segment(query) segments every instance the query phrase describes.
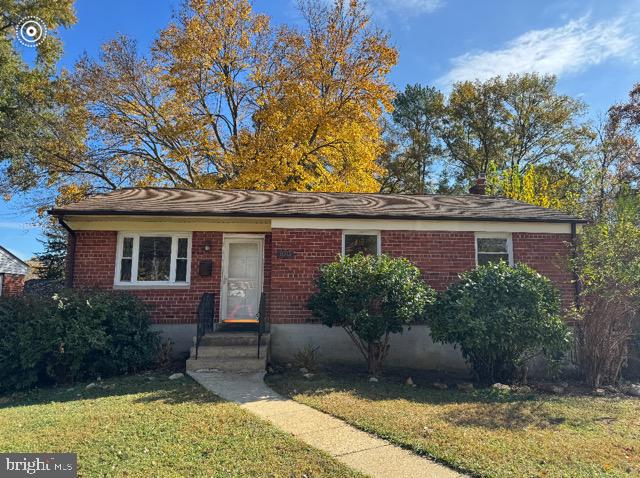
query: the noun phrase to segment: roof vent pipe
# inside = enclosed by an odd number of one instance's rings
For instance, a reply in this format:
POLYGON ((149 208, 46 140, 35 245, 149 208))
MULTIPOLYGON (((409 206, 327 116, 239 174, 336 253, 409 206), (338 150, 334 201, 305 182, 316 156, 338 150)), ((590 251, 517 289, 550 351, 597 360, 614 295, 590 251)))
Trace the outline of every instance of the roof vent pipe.
POLYGON ((477 195, 484 195, 486 191, 486 177, 485 173, 480 173, 477 178, 475 184, 469 189, 469 193, 477 195))

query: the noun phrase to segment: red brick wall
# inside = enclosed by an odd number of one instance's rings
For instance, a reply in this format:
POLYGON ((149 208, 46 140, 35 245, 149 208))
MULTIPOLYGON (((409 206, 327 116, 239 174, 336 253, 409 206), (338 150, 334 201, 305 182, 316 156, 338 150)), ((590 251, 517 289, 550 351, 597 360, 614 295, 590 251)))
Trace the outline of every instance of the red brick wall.
MULTIPOLYGON (((192 255, 190 289, 127 289, 127 291, 139 297, 152 307, 152 315, 154 323, 166 324, 195 323, 195 314, 202 292, 214 292, 216 296, 215 319, 219 316, 222 246, 222 232, 194 232, 192 238, 192 255), (201 277, 198 273, 198 264, 204 260, 213 260, 213 272, 211 277, 201 277), (204 246, 207 241, 211 246, 209 251, 204 251, 204 246)), ((74 279, 74 287, 113 289, 115 269, 117 232, 109 231, 77 231, 76 236, 76 255, 74 279)), ((268 290, 271 268, 269 262, 271 241, 268 233, 265 242, 265 289, 268 290)))
POLYGON ((25 275, 10 274, 6 274, 2 274, 2 295, 6 295, 6 296, 19 294, 23 292, 24 287, 25 275))
POLYGON ((512 233, 514 261, 526 263, 543 275, 549 278, 561 290, 563 307, 568 308, 574 304, 575 296, 575 287, 573 281, 573 277, 568 268, 568 261, 571 251, 570 245, 571 241, 571 234, 532 233, 512 233))
MULTIPOLYGON (((272 323, 301 323, 312 322, 313 318, 305 306, 309 296, 314 291, 313 282, 319 266, 331 261, 341 252, 342 234, 340 230, 282 229, 272 229, 273 244, 270 315, 272 323), (296 256, 292 259, 277 258, 278 250, 293 251, 296 256)), ((442 290, 457 279, 460 273, 475 267, 475 233, 469 232, 422 231, 381 231, 381 252, 394 256, 406 257, 422 270, 426 281, 437 290, 442 290)), ((550 278, 561 290, 565 307, 572 303, 574 295, 570 274, 561 268, 570 252, 566 244, 570 239, 570 235, 513 233, 514 260, 528 264, 550 278)))
POLYGON ((307 301, 314 289, 313 281, 320 265, 333 261, 341 251, 342 243, 342 230, 284 229, 272 229, 272 244, 271 299, 269 309, 271 323, 304 323, 313 321, 310 311, 306 307, 307 301), (285 252, 292 252, 295 256, 291 258, 284 258, 278 257, 278 251, 285 252))
POLYGON ((76 240, 73 275, 73 286, 83 288, 113 288, 115 268, 117 231, 79 231, 75 233, 76 240))
MULTIPOLYGON (((306 306, 308 298, 314 289, 313 282, 320 265, 330 262, 342 251, 342 230, 286 229, 274 229, 265 239, 264 289, 267 294, 269 312, 272 323, 304 323, 314 321, 306 306)), ((475 266, 474 232, 416 231, 381 231, 382 251, 391 255, 406 257, 423 270, 427 282, 439 291, 457 279, 458 274, 475 266)), ((200 296, 204 292, 214 292, 216 296, 216 319, 219 314, 222 244, 222 232, 193 232, 191 287, 186 289, 131 290, 155 308, 153 315, 155 323, 192 323, 200 296), (199 261, 208 259, 213 261, 213 276, 201 278, 198 273, 199 261), (211 243, 211 250, 205 253, 203 244, 207 241, 211 243)), ((514 260, 528 264, 551 279, 561 289, 565 306, 572 303, 574 291, 571 281, 572 277, 563 267, 569 252, 570 234, 547 234, 513 233, 514 260)), ((94 287, 111 289, 113 285, 116 251, 116 232, 79 231, 77 237, 74 286, 79 287, 94 287)))
POLYGON ((424 279, 437 290, 444 290, 451 282, 456 281, 460 272, 471 269, 475 266, 475 232, 406 231, 381 231, 381 244, 382 252, 394 256, 406 257, 423 271, 424 279))

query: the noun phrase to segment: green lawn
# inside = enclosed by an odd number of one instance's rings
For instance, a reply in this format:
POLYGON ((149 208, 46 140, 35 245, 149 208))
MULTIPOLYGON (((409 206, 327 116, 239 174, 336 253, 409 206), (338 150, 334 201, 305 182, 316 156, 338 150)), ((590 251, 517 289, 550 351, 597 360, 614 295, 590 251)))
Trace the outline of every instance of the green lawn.
POLYGON ((46 389, 9 396, 0 396, 0 451, 39 452, 77 452, 81 477, 287 477, 350 477, 361 476, 324 454, 283 433, 235 405, 221 400, 207 392, 189 378, 170 381, 158 375, 149 380, 145 375, 105 381, 103 387, 86 390, 83 384, 70 389, 46 389))
POLYGON ((358 427, 473 475, 484 477, 561 477, 640 476, 640 400, 628 398, 505 394, 489 389, 467 392, 431 389, 416 379, 417 388, 404 385, 400 376, 383 378, 377 383, 370 383, 364 375, 344 374, 317 374, 313 380, 306 380, 298 372, 270 375, 267 379, 271 386, 301 402, 345 420, 358 427))

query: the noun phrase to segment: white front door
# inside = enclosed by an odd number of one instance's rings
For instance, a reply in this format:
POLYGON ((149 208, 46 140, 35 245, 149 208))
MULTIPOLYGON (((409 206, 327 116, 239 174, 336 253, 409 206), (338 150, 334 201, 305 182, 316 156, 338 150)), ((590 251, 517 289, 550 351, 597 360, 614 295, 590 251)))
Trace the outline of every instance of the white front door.
POLYGON ((225 235, 223 243, 223 251, 221 297, 221 307, 220 316, 222 321, 231 322, 256 322, 263 279, 263 237, 249 236, 235 236, 225 235))

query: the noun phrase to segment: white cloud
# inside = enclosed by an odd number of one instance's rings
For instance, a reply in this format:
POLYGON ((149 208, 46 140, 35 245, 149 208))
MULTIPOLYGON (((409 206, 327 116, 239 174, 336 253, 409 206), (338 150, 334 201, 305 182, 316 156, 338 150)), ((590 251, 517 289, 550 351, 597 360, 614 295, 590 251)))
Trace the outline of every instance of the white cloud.
POLYGON ((26 230, 35 229, 36 227, 35 225, 27 223, 22 222, 4 221, 0 221, 0 229, 11 229, 26 230))
POLYGON ((609 59, 632 55, 636 38, 629 20, 620 18, 615 20, 592 23, 586 16, 559 27, 529 31, 507 43, 504 48, 498 50, 470 52, 452 59, 452 69, 437 81, 445 86, 457 81, 479 79, 483 80, 498 75, 517 73, 534 72, 559 75, 578 72, 609 59))
POLYGON ((431 13, 442 6, 444 2, 441 0, 370 0, 369 4, 372 11, 375 15, 385 16, 389 15, 408 16, 414 16, 431 13))

